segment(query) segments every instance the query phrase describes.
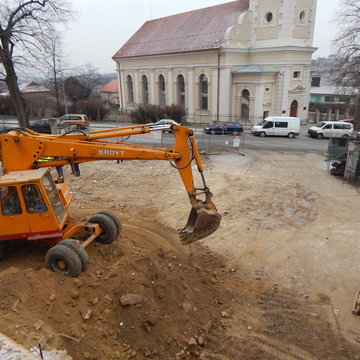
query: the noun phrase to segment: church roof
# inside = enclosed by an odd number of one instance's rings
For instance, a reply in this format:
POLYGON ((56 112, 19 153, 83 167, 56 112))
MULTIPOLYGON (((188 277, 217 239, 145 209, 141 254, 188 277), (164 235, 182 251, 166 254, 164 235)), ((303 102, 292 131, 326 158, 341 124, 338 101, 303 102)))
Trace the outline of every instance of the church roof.
POLYGON ((225 33, 228 28, 235 24, 239 15, 249 9, 249 0, 238 0, 214 6, 161 18, 145 22, 141 28, 114 54, 113 59, 151 55, 194 51, 216 49, 222 45, 225 33))
POLYGON ((256 65, 247 65, 249 66, 244 66, 238 69, 233 71, 233 73, 277 73, 280 71, 272 68, 256 65))

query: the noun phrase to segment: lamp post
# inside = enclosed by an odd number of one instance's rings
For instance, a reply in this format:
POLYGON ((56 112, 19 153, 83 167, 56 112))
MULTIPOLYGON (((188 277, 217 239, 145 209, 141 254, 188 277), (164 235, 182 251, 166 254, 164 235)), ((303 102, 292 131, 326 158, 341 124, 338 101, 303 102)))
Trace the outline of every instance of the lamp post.
POLYGON ((64 84, 62 72, 61 63, 60 59, 58 59, 60 70, 60 74, 62 85, 64 101, 65 113, 66 115, 68 112, 67 110, 66 97, 64 84))

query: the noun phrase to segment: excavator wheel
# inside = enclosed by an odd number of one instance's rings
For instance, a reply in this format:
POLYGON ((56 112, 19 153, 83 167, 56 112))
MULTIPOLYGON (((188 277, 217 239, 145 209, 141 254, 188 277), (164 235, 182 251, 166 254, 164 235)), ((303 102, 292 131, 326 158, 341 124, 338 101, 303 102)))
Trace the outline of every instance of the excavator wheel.
POLYGON ((100 225, 101 229, 102 229, 102 233, 94 239, 97 241, 104 244, 108 244, 113 242, 117 235, 117 228, 115 222, 108 216, 107 215, 98 213, 91 217, 88 222, 100 225))
POLYGON ((58 244, 48 250, 45 259, 45 263, 47 268, 54 272, 60 273, 72 277, 77 277, 81 273, 82 269, 82 262, 80 258, 75 251, 71 248, 64 245, 58 244))
POLYGON ((85 248, 82 247, 80 242, 78 240, 72 239, 64 239, 57 244, 59 245, 63 245, 68 247, 72 249, 79 257, 82 263, 82 271, 84 271, 89 261, 89 258, 85 248))
POLYGON ((4 258, 5 254, 5 243, 6 242, 2 241, 0 243, 0 260, 4 258))
POLYGON ((98 214, 103 214, 107 216, 112 219, 115 224, 115 225, 117 229, 117 233, 116 237, 120 234, 122 227, 120 220, 116 214, 111 211, 107 210, 101 210, 103 211, 99 211, 98 214))

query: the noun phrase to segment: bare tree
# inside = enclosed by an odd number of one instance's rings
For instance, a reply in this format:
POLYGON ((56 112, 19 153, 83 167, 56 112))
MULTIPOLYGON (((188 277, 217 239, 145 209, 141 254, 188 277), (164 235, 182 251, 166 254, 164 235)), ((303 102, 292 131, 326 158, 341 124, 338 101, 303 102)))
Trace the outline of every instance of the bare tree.
POLYGON ((99 73, 98 74, 98 69, 91 63, 86 63, 84 66, 78 67, 75 70, 74 76, 76 76, 81 83, 88 89, 92 92, 93 92, 95 88, 101 84, 101 77, 99 73))
POLYGON ((337 16, 338 30, 338 35, 334 42, 336 49, 335 63, 338 71, 335 80, 336 84, 341 87, 343 93, 351 94, 356 96, 356 105, 354 123, 354 128, 356 131, 360 131, 360 100, 359 96, 360 86, 360 4, 358 0, 342 0, 341 9, 337 16))
POLYGON ((9 93, 13 101, 20 126, 28 127, 29 123, 24 100, 18 86, 16 69, 18 65, 28 63, 32 56, 48 46, 48 32, 56 32, 55 28, 57 24, 66 22, 72 15, 68 2, 65 0, 58 1, 54 0, 2 0, 0 3, 0 80, 5 81, 7 85, 9 93))

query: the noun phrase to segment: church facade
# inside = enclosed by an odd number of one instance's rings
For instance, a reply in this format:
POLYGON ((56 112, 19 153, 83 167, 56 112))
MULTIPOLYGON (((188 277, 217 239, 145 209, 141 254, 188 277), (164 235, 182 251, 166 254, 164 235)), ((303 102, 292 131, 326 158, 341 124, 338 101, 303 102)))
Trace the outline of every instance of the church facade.
POLYGON ((219 5, 162 18, 146 22, 116 53, 113 58, 117 66, 119 89, 120 108, 128 112, 140 105, 152 104, 157 105, 180 105, 186 109, 189 121, 225 121, 229 119, 251 124, 256 123, 269 115, 295 116, 307 119, 311 78, 310 71, 312 54, 317 49, 312 46, 313 40, 316 6, 316 0, 238 0, 219 5))

